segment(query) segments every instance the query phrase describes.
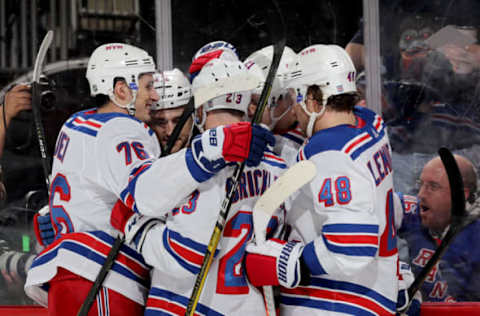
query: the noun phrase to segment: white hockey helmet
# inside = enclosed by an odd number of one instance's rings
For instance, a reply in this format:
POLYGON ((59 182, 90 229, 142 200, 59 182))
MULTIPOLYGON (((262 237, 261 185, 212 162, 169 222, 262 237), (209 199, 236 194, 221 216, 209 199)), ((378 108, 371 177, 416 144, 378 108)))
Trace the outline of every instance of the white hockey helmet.
MULTIPOLYGON (((284 49, 276 75, 275 79, 272 86, 272 91, 271 95, 277 97, 284 92, 282 90, 286 88, 286 84, 285 83, 288 78, 290 78, 289 73, 295 66, 297 62, 297 55, 290 47, 286 46, 284 49)), ((252 62, 256 64, 260 68, 263 73, 264 81, 265 81, 269 71, 273 57, 273 46, 271 45, 258 50, 246 58, 245 63, 246 65, 252 62)), ((255 72, 257 70, 252 70, 255 72)))
POLYGON ((223 41, 215 41, 209 43, 205 45, 197 51, 192 59, 192 63, 189 68, 190 79, 192 83, 193 80, 203 67, 207 63, 212 59, 216 58, 231 61, 238 61, 239 59, 235 47, 231 44, 227 42, 223 41))
POLYGON ((247 60, 249 59, 245 60, 244 65, 248 72, 257 79, 258 83, 257 85, 252 91, 253 94, 261 94, 266 78, 266 76, 258 64, 257 64, 252 60, 247 60))
POLYGON ((351 59, 347 52, 339 46, 335 45, 324 45, 318 44, 307 47, 298 54, 298 59, 301 71, 298 81, 294 80, 294 85, 300 84, 304 86, 319 85, 323 95, 323 104, 325 105, 330 96, 348 93, 353 93, 357 91, 355 82, 356 72, 355 68, 351 59))
POLYGON ((134 103, 136 98, 137 85, 140 75, 155 72, 155 64, 153 59, 146 51, 131 45, 120 43, 111 43, 102 45, 96 48, 90 57, 87 67, 86 77, 89 83, 91 94, 93 96, 100 94, 108 95, 115 104, 128 110, 132 116, 135 111, 134 103), (119 105, 116 101, 113 93, 114 81, 115 78, 123 78, 133 92, 133 101, 126 106, 119 105))
MULTIPOLYGON (((288 80, 293 76, 289 73, 296 69, 297 64, 297 55, 290 47, 286 46, 284 49, 272 86, 271 92, 267 104, 270 107, 275 107, 278 101, 281 96, 286 97, 288 94, 288 80)), ((253 73, 252 74, 262 79, 259 85, 253 92, 260 95, 268 75, 273 57, 273 46, 271 45, 259 50, 251 54, 245 61, 246 68, 253 73)), ((273 128, 278 121, 291 109, 288 107, 275 118, 273 110, 270 113, 272 123, 270 127, 273 128)))
MULTIPOLYGON (((248 106, 250 102, 252 89, 256 88, 258 84, 258 79, 250 74, 245 67, 240 61, 231 61, 219 59, 212 59, 203 67, 197 76, 193 79, 192 87, 195 103, 195 109, 203 105, 204 114, 212 110, 225 109, 237 110, 246 114, 248 106)), ((196 122, 199 127, 203 127, 203 122, 196 122)), ((205 120, 205 114, 202 119, 205 120)))
POLYGON ((197 51, 191 61, 193 61, 200 57, 218 50, 221 54, 221 59, 230 60, 235 61, 233 60, 238 60, 238 55, 235 47, 231 44, 227 42, 223 41, 214 41, 207 44, 202 47, 197 51))
POLYGON ((154 87, 157 93, 161 97, 158 103, 152 105, 152 110, 156 110, 174 108, 186 105, 189 101, 192 95, 190 82, 187 78, 179 69, 175 68, 176 69, 154 73, 154 87))
POLYGON ((298 55, 298 71, 290 73, 289 87, 295 88, 296 92, 297 101, 310 118, 307 126, 306 135, 311 138, 313 131, 313 126, 317 117, 321 116, 325 112, 328 99, 330 96, 357 92, 355 83, 356 71, 351 59, 344 49, 336 45, 328 45, 316 44, 303 49, 298 55), (312 113, 307 110, 305 101, 308 87, 312 85, 318 85, 322 92, 323 98, 322 102, 323 106, 320 112, 316 113, 312 113))

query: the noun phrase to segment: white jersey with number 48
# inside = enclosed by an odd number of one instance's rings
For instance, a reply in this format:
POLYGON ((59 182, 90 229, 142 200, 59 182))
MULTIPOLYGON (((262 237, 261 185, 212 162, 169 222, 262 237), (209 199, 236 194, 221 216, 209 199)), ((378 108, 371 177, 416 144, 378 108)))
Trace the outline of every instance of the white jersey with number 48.
POLYGON ((341 125, 319 131, 313 135, 299 153, 299 160, 307 159, 315 163, 317 170, 315 178, 298 193, 292 202, 292 209, 287 216, 287 224, 292 225, 292 233, 289 239, 302 241, 305 245, 302 255, 303 260, 310 270, 310 280, 308 285, 290 289, 281 288, 280 309, 281 315, 395 315, 398 288, 397 273, 398 258, 394 222, 393 195, 393 173, 391 161, 391 151, 385 126, 380 116, 365 108, 356 107, 354 111, 358 125, 341 125))

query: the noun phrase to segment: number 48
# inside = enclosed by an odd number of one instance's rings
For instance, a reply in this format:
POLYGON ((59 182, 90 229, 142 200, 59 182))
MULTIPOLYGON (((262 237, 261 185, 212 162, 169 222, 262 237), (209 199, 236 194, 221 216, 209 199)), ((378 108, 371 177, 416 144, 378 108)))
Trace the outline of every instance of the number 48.
POLYGON ((348 177, 344 176, 339 176, 333 182, 332 178, 328 178, 324 179, 323 183, 318 195, 318 199, 319 203, 324 203, 325 207, 329 207, 334 205, 334 196, 336 199, 337 203, 342 205, 350 203, 352 197, 350 187, 350 181, 348 177), (333 184, 333 188, 335 192, 335 195, 333 194, 332 189, 332 182, 333 184))

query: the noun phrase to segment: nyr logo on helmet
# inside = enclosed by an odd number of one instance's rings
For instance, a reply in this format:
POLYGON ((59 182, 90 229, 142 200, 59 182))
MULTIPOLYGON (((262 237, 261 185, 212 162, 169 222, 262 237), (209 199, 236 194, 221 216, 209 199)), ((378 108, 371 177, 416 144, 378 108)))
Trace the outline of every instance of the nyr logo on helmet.
POLYGON ((109 51, 107 50, 123 49, 123 45, 109 45, 105 47, 106 50, 109 51))
POLYGON ((301 52, 301 55, 306 55, 312 53, 316 51, 316 48, 311 48, 307 49, 301 52))

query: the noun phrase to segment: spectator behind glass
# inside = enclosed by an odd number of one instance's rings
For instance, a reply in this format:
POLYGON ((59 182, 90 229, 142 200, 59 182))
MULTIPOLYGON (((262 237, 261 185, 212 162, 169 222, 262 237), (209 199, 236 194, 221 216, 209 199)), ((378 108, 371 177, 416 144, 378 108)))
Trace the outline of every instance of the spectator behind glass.
MULTIPOLYGON (((19 112, 23 110, 27 110, 31 108, 31 98, 30 87, 26 85, 15 85, 7 92, 1 105, 0 118, 0 158, 3 154, 3 149, 5 144, 6 132, 12 118, 16 116, 19 112)), ((3 183, 3 172, 0 166, 0 201, 6 201, 6 191, 5 187, 3 183)))
MULTIPOLYGON (((387 79, 398 78, 402 71, 401 69, 402 63, 399 62, 401 56, 401 52, 398 47, 401 38, 407 36, 404 32, 408 30, 408 37, 407 42, 403 43, 405 50, 409 46, 418 46, 419 41, 425 34, 430 32, 430 18, 424 19, 428 12, 432 11, 432 4, 426 3, 404 0, 402 1, 380 1, 380 44, 383 69, 383 74, 387 79)), ((362 19, 359 24, 359 28, 357 32, 346 46, 345 49, 350 56, 358 73, 362 72, 365 68, 364 31, 364 22, 362 19)), ((413 59, 418 52, 411 50, 404 56, 413 59)))
MULTIPOLYGON (((465 46, 461 46, 453 41, 453 37, 451 43, 447 42, 443 45, 432 50, 426 58, 423 68, 423 73, 420 80, 430 86, 435 86, 441 93, 442 101, 450 103, 470 109, 478 103, 479 97, 477 86, 480 78, 480 45, 478 45, 478 31, 477 26, 471 25, 453 25, 458 34, 463 34, 471 38, 476 42, 465 46)), ((475 110, 475 114, 478 119, 478 114, 475 110)))
POLYGON ((2 155, 5 142, 6 129, 10 123, 12 118, 18 115, 19 112, 25 110, 31 110, 31 96, 30 87, 25 84, 20 84, 14 86, 5 94, 4 99, 1 105, 2 109, 0 113, 1 120, 0 131, 0 158, 2 155))
MULTIPOLYGON (((395 171, 394 183, 397 190, 411 194, 416 193, 414 184, 426 162, 435 156, 439 147, 447 146, 456 152, 470 158, 478 168, 480 136, 479 130, 480 115, 477 106, 479 99, 477 86, 480 78, 479 66, 480 56, 480 46, 475 43, 462 48, 447 43, 438 47, 429 44, 429 38, 446 25, 455 25, 458 32, 475 37, 478 23, 479 5, 473 1, 460 0, 447 6, 436 1, 414 4, 404 1, 401 5, 381 3, 381 52, 384 65, 382 99, 382 113, 388 126, 393 153, 392 159, 395 171)), ((346 48, 357 60, 363 51, 363 40, 360 32, 346 48)))
MULTIPOLYGON (((470 216, 464 222, 464 227, 452 242, 443 257, 428 276, 421 289, 423 301, 480 301, 480 248, 470 246, 476 244, 480 233, 480 222, 477 218, 479 210, 476 199, 477 185, 477 176, 476 171, 471 161, 459 155, 454 156, 462 175, 467 208, 470 216)), ((429 260, 444 236, 451 222, 451 202, 448 178, 440 158, 437 156, 425 164, 419 179, 419 188, 417 197, 399 194, 403 203, 403 217, 402 224, 398 232, 400 237, 405 238, 408 244, 410 261, 413 272, 417 275, 429 260)))
MULTIPOLYGON (((2 202, 0 213, 0 270, 1 274, 0 281, 0 304, 30 304, 33 302, 25 296, 23 289, 23 285, 25 281, 26 271, 30 265, 34 256, 31 252, 29 238, 28 234, 21 234, 20 231, 26 232, 33 216, 34 211, 13 206, 5 207, 7 193, 2 179, 0 177, 0 199, 2 202), (24 243, 19 246, 19 239, 24 243)), ((25 84, 20 84, 12 87, 5 95, 1 103, 0 120, 0 157, 2 156, 5 143, 7 129, 10 124, 12 119, 22 111, 31 109, 31 96, 30 87, 25 84)))

